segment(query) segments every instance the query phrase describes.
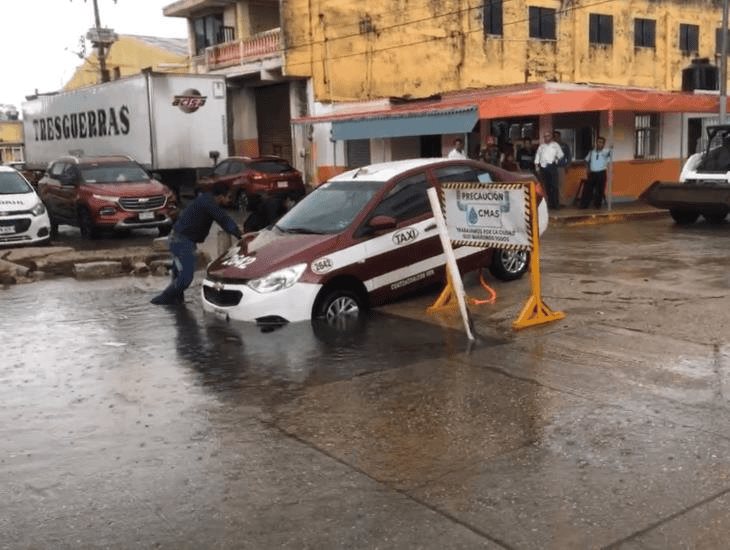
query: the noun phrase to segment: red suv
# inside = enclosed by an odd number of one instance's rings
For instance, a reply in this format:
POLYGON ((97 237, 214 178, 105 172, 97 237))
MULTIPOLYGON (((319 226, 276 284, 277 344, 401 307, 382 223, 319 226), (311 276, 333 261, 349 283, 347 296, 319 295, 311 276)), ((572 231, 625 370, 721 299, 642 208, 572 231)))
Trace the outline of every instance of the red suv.
POLYGON ((244 212, 248 209, 250 199, 256 195, 286 195, 297 201, 305 195, 305 189, 301 173, 295 169, 284 159, 273 156, 267 156, 258 158, 240 157, 230 157, 216 165, 211 175, 203 178, 197 183, 196 192, 209 191, 216 182, 225 182, 234 193, 234 204, 237 209, 244 212))
POLYGON ((160 235, 168 235, 178 212, 175 195, 169 188, 154 179, 137 163, 128 157, 120 156, 98 157, 79 157, 69 156, 60 158, 50 164, 45 175, 38 183, 38 191, 49 212, 51 223, 51 231, 55 234, 60 223, 79 227, 83 236, 90 239, 98 236, 101 229, 124 230, 142 228, 157 228, 160 235))

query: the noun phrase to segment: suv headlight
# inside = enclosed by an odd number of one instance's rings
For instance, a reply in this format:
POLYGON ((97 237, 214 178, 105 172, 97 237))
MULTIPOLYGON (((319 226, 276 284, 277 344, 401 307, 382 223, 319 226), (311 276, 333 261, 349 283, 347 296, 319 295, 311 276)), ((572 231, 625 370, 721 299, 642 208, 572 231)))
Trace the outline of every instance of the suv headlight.
POLYGON ((117 203, 115 202, 119 201, 119 197, 113 196, 104 195, 92 194, 93 198, 104 201, 117 203))
POLYGON ((265 277, 258 279, 251 280, 246 284, 253 290, 260 293, 269 293, 288 288, 295 284, 300 279, 308 264, 303 263, 271 273, 265 277))
POLYGON ((40 216, 46 213, 46 209, 43 203, 42 202, 38 202, 35 207, 31 210, 31 213, 35 216, 40 216))

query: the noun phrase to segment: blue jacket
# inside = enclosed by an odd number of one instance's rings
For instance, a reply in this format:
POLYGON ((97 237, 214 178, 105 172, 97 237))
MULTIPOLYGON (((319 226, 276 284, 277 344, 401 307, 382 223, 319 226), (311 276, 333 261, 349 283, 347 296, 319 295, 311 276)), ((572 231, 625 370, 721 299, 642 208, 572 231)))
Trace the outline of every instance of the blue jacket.
POLYGON ((216 202, 212 194, 206 192, 199 195, 185 208, 174 225, 173 229, 175 233, 183 236, 197 243, 203 242, 209 234, 213 221, 217 222, 226 232, 240 239, 241 233, 236 223, 216 202))

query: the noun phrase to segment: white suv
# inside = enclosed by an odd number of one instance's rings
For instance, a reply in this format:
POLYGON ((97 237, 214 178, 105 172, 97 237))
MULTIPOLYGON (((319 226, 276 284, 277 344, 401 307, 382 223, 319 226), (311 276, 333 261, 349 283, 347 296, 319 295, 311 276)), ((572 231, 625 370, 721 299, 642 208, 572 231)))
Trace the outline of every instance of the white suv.
POLYGON ((27 180, 16 169, 6 166, 0 166, 0 246, 4 246, 16 244, 30 244, 48 242, 50 238, 50 221, 45 206, 27 180))

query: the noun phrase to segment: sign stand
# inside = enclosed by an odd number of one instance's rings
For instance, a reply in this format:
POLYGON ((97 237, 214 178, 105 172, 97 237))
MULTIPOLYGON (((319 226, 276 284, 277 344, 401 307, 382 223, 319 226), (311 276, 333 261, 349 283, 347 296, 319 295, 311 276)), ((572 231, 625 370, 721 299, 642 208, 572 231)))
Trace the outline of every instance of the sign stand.
MULTIPOLYGON (((465 298, 465 292, 458 266, 448 234, 448 231, 436 189, 432 187, 427 190, 428 196, 439 232, 440 239, 446 256, 447 271, 453 292, 457 299, 459 308, 462 318, 467 336, 470 341, 475 340, 472 330, 472 322, 467 309, 465 298)), ((443 300, 448 300, 447 288, 442 294, 443 300)))
POLYGON ((532 248, 530 265, 532 293, 518 317, 513 323, 513 329, 518 330, 563 319, 565 318, 565 312, 553 312, 544 302, 541 295, 541 285, 540 262, 539 231, 537 213, 537 200, 534 183, 530 183, 530 204, 531 218, 532 248))

